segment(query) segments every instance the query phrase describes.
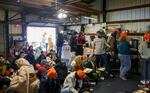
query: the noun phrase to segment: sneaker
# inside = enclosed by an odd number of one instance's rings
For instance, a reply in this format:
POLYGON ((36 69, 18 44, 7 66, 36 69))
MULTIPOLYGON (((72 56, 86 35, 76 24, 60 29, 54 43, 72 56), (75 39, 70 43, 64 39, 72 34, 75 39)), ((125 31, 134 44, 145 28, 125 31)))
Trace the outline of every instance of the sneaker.
POLYGON ((128 79, 124 77, 122 77, 120 76, 121 79, 125 81, 126 80, 128 79))

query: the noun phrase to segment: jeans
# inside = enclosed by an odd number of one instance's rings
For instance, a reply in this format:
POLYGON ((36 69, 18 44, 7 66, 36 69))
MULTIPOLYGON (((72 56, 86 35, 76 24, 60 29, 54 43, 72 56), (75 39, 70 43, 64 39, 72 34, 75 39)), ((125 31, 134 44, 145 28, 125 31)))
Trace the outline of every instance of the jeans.
POLYGON ((149 73, 150 69, 150 59, 140 59, 140 72, 142 76, 142 79, 148 81, 150 80, 150 71, 149 73))
POLYGON ((97 68, 101 67, 105 67, 106 71, 106 72, 111 73, 110 68, 108 64, 109 62, 109 58, 108 60, 107 54, 97 54, 96 57, 96 64, 97 68))
POLYGON ((57 47, 57 56, 61 59, 62 47, 57 47))
POLYGON ((131 59, 130 55, 126 55, 118 54, 118 56, 121 62, 120 71, 120 77, 125 77, 126 73, 130 70, 131 66, 131 59))

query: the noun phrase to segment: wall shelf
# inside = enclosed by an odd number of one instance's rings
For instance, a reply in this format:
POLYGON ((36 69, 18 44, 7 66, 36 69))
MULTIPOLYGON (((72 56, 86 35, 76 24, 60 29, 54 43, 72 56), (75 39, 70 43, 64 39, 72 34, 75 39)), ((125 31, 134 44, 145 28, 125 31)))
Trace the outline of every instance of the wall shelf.
POLYGON ((12 34, 8 34, 11 36, 22 36, 22 34, 14 33, 12 34))
POLYGON ((129 36, 142 36, 146 33, 128 33, 129 36))

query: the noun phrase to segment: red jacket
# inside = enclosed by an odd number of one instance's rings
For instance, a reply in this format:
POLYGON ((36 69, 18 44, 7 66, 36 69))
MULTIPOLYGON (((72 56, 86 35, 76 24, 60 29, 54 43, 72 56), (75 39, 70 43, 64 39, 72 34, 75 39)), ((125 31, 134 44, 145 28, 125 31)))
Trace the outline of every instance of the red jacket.
POLYGON ((77 44, 84 44, 85 42, 85 36, 83 35, 79 35, 77 38, 77 44))

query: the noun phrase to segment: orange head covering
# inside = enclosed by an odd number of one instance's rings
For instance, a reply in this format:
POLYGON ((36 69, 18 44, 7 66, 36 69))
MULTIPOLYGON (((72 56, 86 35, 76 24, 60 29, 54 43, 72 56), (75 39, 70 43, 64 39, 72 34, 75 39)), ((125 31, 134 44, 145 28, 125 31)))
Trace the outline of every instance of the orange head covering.
POLYGON ((122 33, 121 31, 120 37, 126 37, 127 36, 127 32, 123 31, 122 33))
POLYGON ((84 78, 85 77, 85 73, 81 70, 79 70, 78 69, 77 74, 79 78, 84 78))
POLYGON ((40 64, 36 64, 36 68, 38 69, 42 66, 40 64))
POLYGON ((56 78, 57 77, 57 73, 55 69, 53 67, 49 69, 47 74, 48 78, 56 78))
POLYGON ((144 39, 148 41, 150 41, 150 33, 146 33, 145 35, 144 33, 144 39))

